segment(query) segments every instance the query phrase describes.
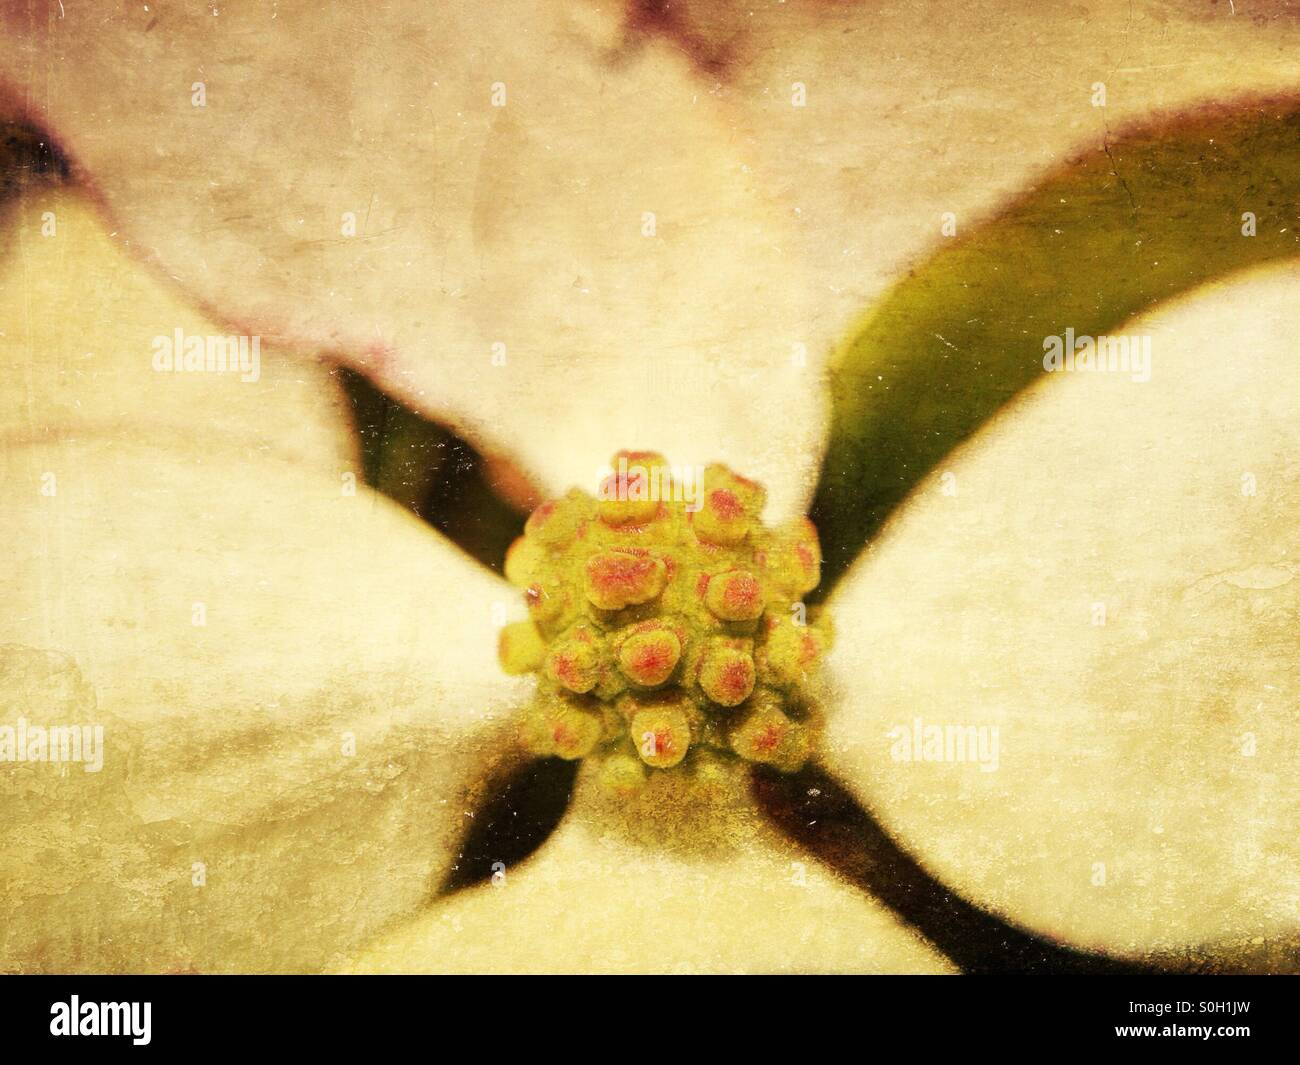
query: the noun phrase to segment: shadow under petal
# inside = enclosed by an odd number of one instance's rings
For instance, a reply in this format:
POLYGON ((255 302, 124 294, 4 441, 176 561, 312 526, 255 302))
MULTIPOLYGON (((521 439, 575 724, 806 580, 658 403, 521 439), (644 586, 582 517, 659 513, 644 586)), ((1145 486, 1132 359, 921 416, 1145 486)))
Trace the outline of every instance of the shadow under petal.
POLYGON ((965 901, 924 870, 914 858, 898 845, 844 787, 819 767, 812 764, 797 774, 783 774, 765 767, 756 767, 751 778, 755 801, 779 829, 849 881, 881 900, 968 974, 1015 973, 1077 975, 1138 975, 1187 970, 1182 965, 1146 964, 1082 952, 1052 942, 1015 927, 965 901))
POLYGON ((499 457, 495 469, 483 454, 449 428, 422 416, 354 370, 341 366, 336 371, 348 401, 367 483, 420 517, 472 557, 497 573, 503 572, 506 550, 522 532, 526 514, 503 497, 492 480, 503 472, 521 481, 524 476, 499 457))
POLYGON ((556 758, 540 758, 517 765, 489 782, 484 800, 475 809, 455 863, 434 895, 446 896, 491 879, 496 868, 511 868, 535 852, 556 829, 569 807, 580 762, 556 758))
MULTIPOLYGON (((24 123, 5 117, 6 110, 13 110, 0 98, 0 223, 17 206, 25 192, 30 188, 41 185, 55 185, 68 181, 70 173, 69 163, 54 144, 38 130, 24 123)), ((0 229, 0 255, 6 252, 13 235, 0 229)))

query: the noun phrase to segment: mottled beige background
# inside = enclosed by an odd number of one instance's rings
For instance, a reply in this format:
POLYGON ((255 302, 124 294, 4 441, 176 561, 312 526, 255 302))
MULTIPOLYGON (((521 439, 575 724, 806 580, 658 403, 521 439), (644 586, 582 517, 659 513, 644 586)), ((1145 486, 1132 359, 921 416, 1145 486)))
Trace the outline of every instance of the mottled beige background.
MULTIPOLYGON (((671 17, 611 4, 234 3, 225 5, 28 3, 3 3, 0 71, 13 112, 54 130, 81 180, 70 190, 38 186, 5 219, 0 264, 0 521, 11 556, 0 575, 0 721, 103 722, 109 742, 103 773, 0 765, 0 969, 950 970, 952 965, 881 906, 813 863, 794 881, 798 851, 749 817, 745 847, 653 850, 629 841, 583 793, 555 840, 506 878, 431 907, 426 897, 451 860, 484 767, 505 757, 504 722, 523 693, 495 668, 496 603, 517 611, 512 591, 385 499, 340 488, 359 467, 322 354, 346 361, 553 489, 589 481, 618 446, 657 447, 682 464, 722 459, 770 484, 772 518, 804 508, 826 432, 820 368, 832 341, 893 281, 937 247, 941 211, 971 225, 1072 150, 1153 111, 1295 86, 1300 24, 1287 3, 770 3, 675 6, 671 17), (266 336, 261 382, 152 372, 150 338, 176 328, 266 336), (1095 81, 1107 83, 1107 108, 1089 105, 1095 81), (789 106, 793 82, 807 86, 807 107, 789 106), (492 342, 507 344, 507 366, 489 363, 492 342)), ((1298 273, 1282 267, 1211 285, 1131 326, 1154 337, 1153 381, 1098 377, 1043 381, 954 456, 955 497, 926 483, 838 591, 828 763, 934 873, 1001 916, 1074 945, 1126 956, 1193 948, 1262 968, 1285 968, 1300 918, 1297 789, 1298 273), (1001 727, 1000 769, 894 763, 885 731, 913 718, 1001 727)))

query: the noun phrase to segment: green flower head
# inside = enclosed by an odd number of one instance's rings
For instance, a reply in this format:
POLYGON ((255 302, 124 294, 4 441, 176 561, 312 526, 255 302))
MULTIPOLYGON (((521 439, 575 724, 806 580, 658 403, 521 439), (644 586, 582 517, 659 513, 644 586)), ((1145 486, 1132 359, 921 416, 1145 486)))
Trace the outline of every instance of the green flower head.
POLYGON ((652 770, 710 771, 719 757, 767 764, 788 772, 801 768, 812 753, 821 724, 814 683, 831 636, 826 617, 810 614, 801 599, 819 583, 821 559, 816 529, 805 519, 775 530, 763 526, 764 489, 718 464, 703 469, 697 493, 682 490, 681 474, 654 452, 620 452, 596 498, 577 489, 536 509, 506 558, 506 576, 523 591, 531 619, 507 626, 500 635, 500 659, 507 673, 538 673, 538 690, 519 731, 524 746, 535 755, 601 759, 600 779, 618 793, 637 791, 652 770))

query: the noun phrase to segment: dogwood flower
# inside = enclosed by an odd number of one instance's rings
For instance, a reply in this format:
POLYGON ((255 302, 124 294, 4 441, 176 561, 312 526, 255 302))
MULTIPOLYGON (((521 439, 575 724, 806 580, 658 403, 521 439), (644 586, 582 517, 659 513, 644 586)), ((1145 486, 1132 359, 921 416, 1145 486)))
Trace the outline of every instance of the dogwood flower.
MULTIPOLYGON (((1048 146, 983 183, 951 152, 920 184, 861 174, 873 143, 907 143, 906 124, 849 122, 866 97, 838 41, 851 12, 752 26, 755 61, 731 67, 716 108, 700 71, 717 71, 728 11, 633 47, 648 24, 592 5, 329 9, 285 5, 51 16, 10 8, 0 65, 28 121, 53 133, 80 184, 26 188, 7 225, 0 357, 16 387, 4 413, 3 503, 10 553, 0 634, 5 714, 37 729, 103 727, 103 767, 15 756, 2 777, 0 967, 25 971, 744 970, 939 972, 1027 964, 1281 964, 1296 920, 1293 549, 1295 399, 1285 388, 1295 269, 1294 204, 1295 104, 1271 99, 1144 124, 1058 164, 1079 138, 1053 102, 1020 124, 983 116, 1010 143, 1048 146), (566 816, 534 855, 471 870, 478 883, 449 893, 467 835, 529 753, 518 737, 536 686, 498 663, 502 625, 525 623, 530 600, 364 482, 344 400, 328 367, 303 353, 345 362, 561 496, 622 446, 729 468, 765 484, 771 525, 798 529, 808 506, 825 550, 824 580, 779 599, 835 618, 816 745, 751 777, 742 736, 707 764, 668 757, 678 719, 651 722, 649 752, 581 764, 566 816), (1155 369, 1144 384, 1106 373, 1047 379, 1040 343, 1067 328, 1151 335, 1155 369), (259 375, 208 370, 206 337, 262 338, 259 375), (942 210, 955 215, 957 243, 906 277, 901 258, 925 247, 942 210), (156 339, 205 338, 193 370, 154 366, 156 339), (965 933, 1023 953, 980 962, 965 933), (1233 271, 1264 264, 1244 283, 1188 293, 1233 271), (830 123, 804 121, 820 93, 837 102, 830 123), (846 311, 874 310, 837 346, 846 311)), ((656 618, 587 664, 569 626, 521 655, 552 685, 586 697, 615 664, 630 684, 657 689, 699 641, 656 618)), ((1271 88, 1275 49, 1234 29, 1254 67, 1194 67, 1171 101, 1163 73, 1121 106, 1129 116, 1224 85, 1271 88)), ((699 617, 741 627, 760 581, 749 556, 707 577, 699 617)), ((662 575, 601 554, 583 594, 596 611, 621 612, 662 575)), ((748 655, 755 691, 784 666, 720 644, 718 675, 692 674, 715 705, 748 655)), ((533 496, 502 460, 496 486, 519 501, 533 496)), ((532 754, 583 755, 550 734, 532 754)), ((722 546, 732 512, 707 513, 722 546)))

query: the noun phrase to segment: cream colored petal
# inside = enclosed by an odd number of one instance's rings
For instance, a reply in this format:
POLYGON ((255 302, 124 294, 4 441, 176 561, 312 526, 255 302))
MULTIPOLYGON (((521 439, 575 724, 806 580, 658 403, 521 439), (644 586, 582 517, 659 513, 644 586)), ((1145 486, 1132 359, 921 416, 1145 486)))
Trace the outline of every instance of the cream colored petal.
POLYGON ((0 44, 0 67, 31 114, 52 128, 101 195, 124 239, 240 331, 281 336, 310 351, 335 350, 423 411, 448 417, 489 450, 505 447, 551 490, 593 483, 599 469, 619 447, 658 449, 677 464, 699 466, 720 459, 767 483, 777 519, 802 513, 815 474, 824 417, 807 283, 784 243, 784 221, 763 201, 761 181, 741 163, 734 136, 684 60, 666 45, 620 48, 622 11, 526 0, 486 5, 396 3, 328 5, 282 0, 274 5, 232 5, 219 10, 163 4, 104 11, 72 4, 53 22, 34 9, 15 11, 0 44))
POLYGON ((581 777, 574 804, 558 831, 537 854, 516 868, 502 868, 494 881, 456 895, 378 938, 342 969, 353 973, 782 973, 845 972, 948 973, 953 965, 876 901, 789 845, 749 807, 729 810, 722 825, 698 819, 693 825, 672 817, 650 816, 632 828, 606 806, 593 781, 581 777))
POLYGON ((266 352, 257 382, 205 373, 156 373, 149 338, 178 328, 200 337, 219 328, 183 307, 122 256, 83 206, 56 198, 19 217, 0 281, 0 368, 14 387, 5 393, 0 450, 0 521, 7 550, 0 586, 0 753, 13 760, 0 765, 0 971, 282 971, 320 968, 392 919, 421 905, 447 868, 465 821, 465 791, 505 745, 497 739, 516 689, 496 668, 494 607, 510 590, 395 506, 346 479, 358 469, 340 428, 333 385, 323 368, 266 352), (56 762, 41 760, 35 727, 83 729, 56 762), (46 207, 59 219, 53 237, 31 228, 46 207))
POLYGON ((1078 149, 1096 147, 1127 124, 1153 114, 1256 94, 1295 92, 1300 25, 1288 0, 1254 0, 1233 5, 1163 0, 1044 0, 1030 7, 1010 7, 1001 0, 915 0, 887 5, 871 2, 753 4, 747 0, 695 0, 671 5, 680 33, 699 52, 728 59, 719 96, 755 170, 798 231, 791 246, 808 264, 818 297, 817 318, 835 341, 899 276, 973 226, 1078 149))
POLYGON ((1126 336, 1151 336, 1151 378, 1142 384, 1121 373, 1061 375, 1026 394, 926 481, 833 598, 838 640, 830 661, 840 690, 828 737, 830 763, 933 874, 967 898, 1019 924, 1079 946, 1132 956, 1202 946, 1228 961, 1279 949, 1300 931, 1300 731, 1295 712, 1300 692, 1296 638, 1300 616, 1300 392, 1294 371, 1300 271, 1291 266, 1214 286, 1125 327, 1126 336), (927 728, 964 728, 965 753, 944 734, 943 761, 926 760, 927 728))

